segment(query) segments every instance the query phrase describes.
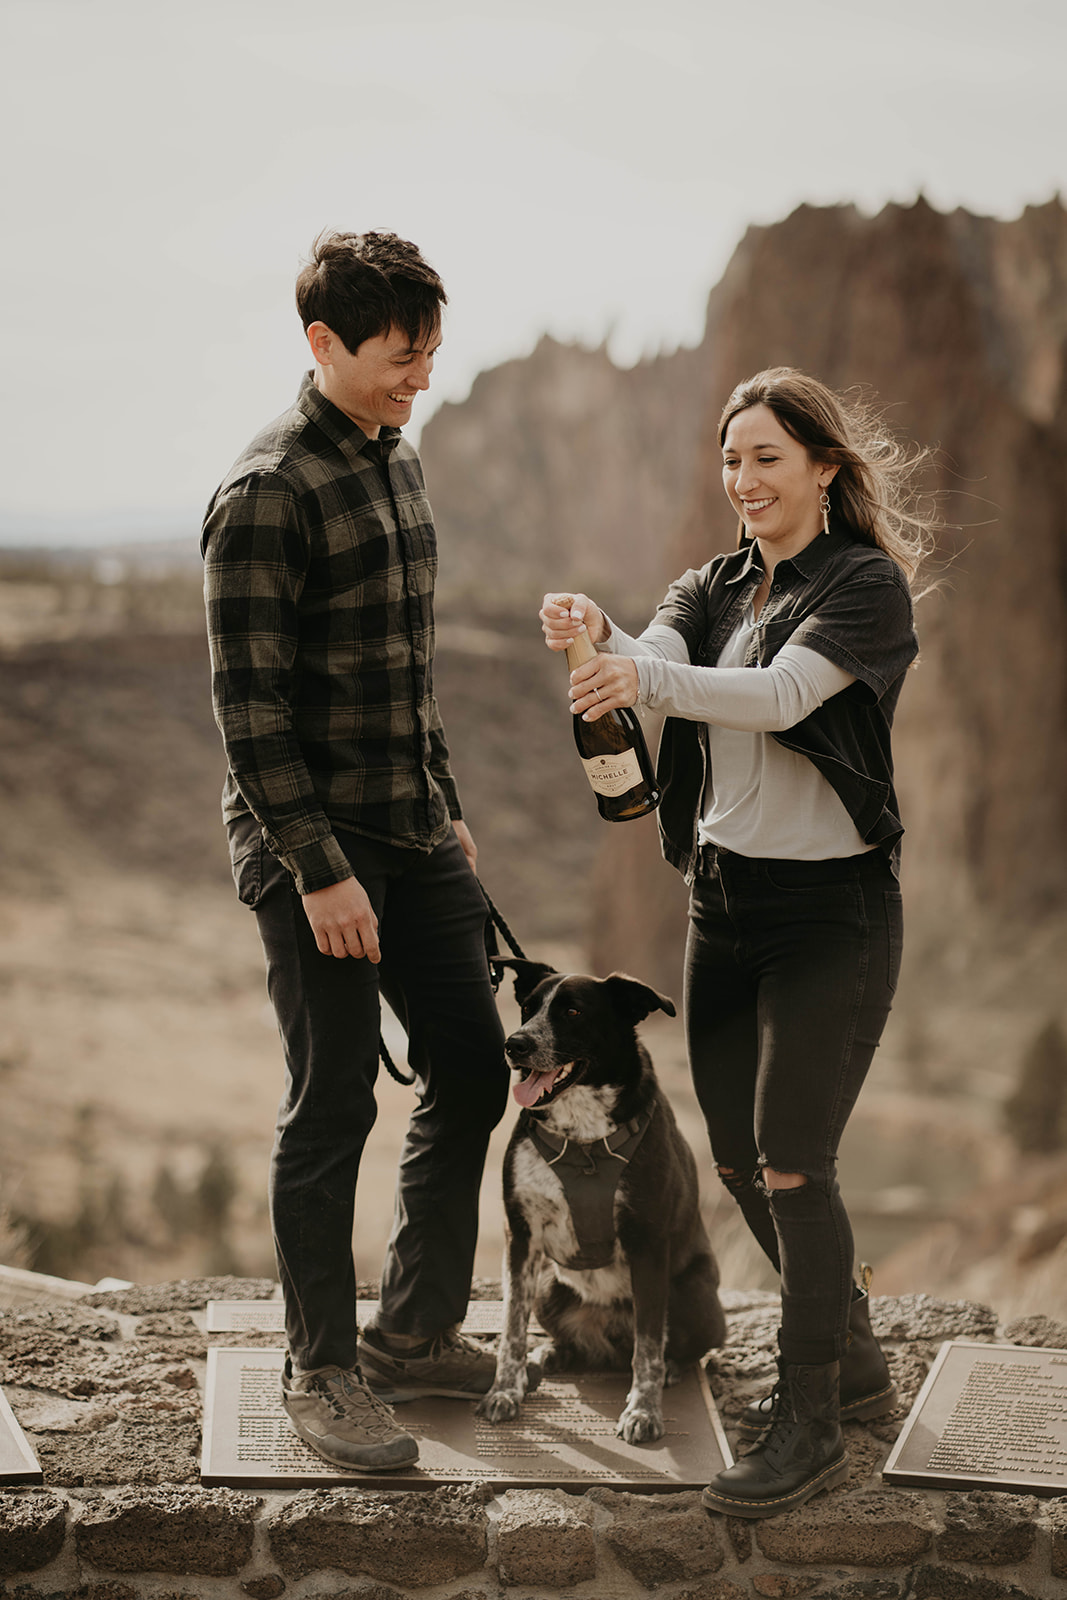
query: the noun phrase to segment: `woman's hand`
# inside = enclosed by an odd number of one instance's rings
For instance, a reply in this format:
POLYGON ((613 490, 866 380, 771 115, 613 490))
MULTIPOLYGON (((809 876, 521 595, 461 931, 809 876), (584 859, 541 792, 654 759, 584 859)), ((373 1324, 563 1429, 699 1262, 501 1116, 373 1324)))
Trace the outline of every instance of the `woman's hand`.
POLYGON ((572 712, 587 721, 595 721, 612 709, 633 706, 638 698, 638 672, 636 663, 632 658, 609 654, 598 654, 596 659, 585 663, 572 672, 570 694, 572 712))
POLYGON ((548 648, 555 651, 562 651, 584 627, 592 643, 597 644, 607 637, 608 629, 604 614, 588 596, 566 592, 546 594, 539 615, 548 648))

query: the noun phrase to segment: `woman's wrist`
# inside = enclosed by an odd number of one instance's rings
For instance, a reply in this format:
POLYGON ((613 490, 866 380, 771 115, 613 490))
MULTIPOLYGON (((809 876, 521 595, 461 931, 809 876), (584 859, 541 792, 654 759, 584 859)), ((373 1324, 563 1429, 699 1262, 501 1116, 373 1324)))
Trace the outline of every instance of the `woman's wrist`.
POLYGON ((603 646, 610 638, 613 631, 613 625, 609 617, 598 606, 597 611, 598 619, 597 630, 595 634, 587 618, 586 627, 591 642, 598 647, 603 646))

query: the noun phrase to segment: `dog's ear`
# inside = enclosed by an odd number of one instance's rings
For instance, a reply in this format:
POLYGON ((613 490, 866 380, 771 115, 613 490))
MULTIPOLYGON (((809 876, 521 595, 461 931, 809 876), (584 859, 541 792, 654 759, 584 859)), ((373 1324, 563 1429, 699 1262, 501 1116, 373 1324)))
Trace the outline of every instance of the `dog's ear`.
POLYGON ((556 970, 549 965, 524 959, 494 957, 491 964, 494 970, 499 968, 501 977, 505 968, 514 969, 514 988, 516 999, 521 1003, 544 978, 554 975, 556 970))
POLYGON ((645 1018, 653 1011, 658 1009, 673 1017, 677 1014, 673 1000, 660 994, 649 986, 622 973, 612 973, 603 981, 618 1012, 627 1020, 635 1024, 645 1018))

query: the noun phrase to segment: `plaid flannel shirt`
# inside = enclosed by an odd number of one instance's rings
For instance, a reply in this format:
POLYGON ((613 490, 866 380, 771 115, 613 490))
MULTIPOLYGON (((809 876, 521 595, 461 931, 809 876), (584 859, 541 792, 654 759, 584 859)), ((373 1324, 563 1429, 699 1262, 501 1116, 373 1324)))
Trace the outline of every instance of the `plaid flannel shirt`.
POLYGON ((227 822, 251 811, 261 823, 267 845, 293 874, 299 893, 311 892, 353 875, 333 829, 347 829, 391 844, 428 851, 443 840, 461 812, 433 688, 435 533, 417 451, 390 427, 374 442, 320 393, 308 374, 292 409, 261 432, 237 461, 207 507, 202 541, 214 708, 229 762, 222 809, 227 822))

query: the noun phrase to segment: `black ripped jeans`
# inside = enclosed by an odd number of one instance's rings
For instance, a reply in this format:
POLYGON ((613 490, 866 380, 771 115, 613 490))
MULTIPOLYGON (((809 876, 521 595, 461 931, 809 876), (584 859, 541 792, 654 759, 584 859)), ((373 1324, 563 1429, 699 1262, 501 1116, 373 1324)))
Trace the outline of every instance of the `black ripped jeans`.
POLYGON ((379 1062, 380 992, 409 1032, 408 1061, 418 1075, 415 1103, 400 1160, 393 1227, 382 1275, 380 1325, 385 1331, 430 1337, 462 1321, 467 1306, 477 1237, 479 1191, 488 1140, 506 1105, 509 1077, 485 947, 486 902, 454 833, 429 854, 390 846, 341 831, 336 834, 379 919, 381 964, 320 954, 292 878, 261 842, 258 822, 244 817, 231 825, 231 850, 239 893, 254 908, 266 956, 268 987, 285 1050, 286 1078, 272 1158, 270 1194, 274 1241, 285 1305, 288 1346, 295 1363, 302 1368, 356 1365, 356 1283, 352 1241, 356 1185, 362 1151, 376 1117, 374 1088, 379 1062))
POLYGON ((881 1037, 899 974, 902 938, 901 898, 896 878, 881 850, 848 858, 813 862, 749 858, 705 845, 691 893, 685 1008, 690 1066, 716 1163, 758 1243, 782 1276, 781 1351, 790 1364, 823 1364, 844 1355, 853 1283, 853 1238, 835 1174, 838 1144, 881 1037), (801 1187, 769 1190, 761 1179, 763 1167, 806 1177, 801 1187))

